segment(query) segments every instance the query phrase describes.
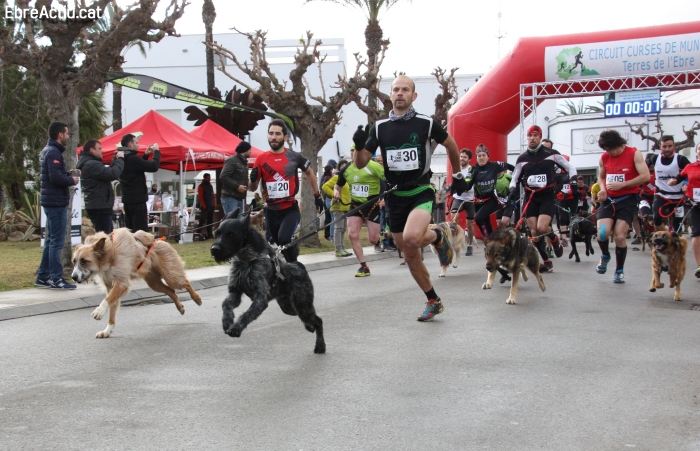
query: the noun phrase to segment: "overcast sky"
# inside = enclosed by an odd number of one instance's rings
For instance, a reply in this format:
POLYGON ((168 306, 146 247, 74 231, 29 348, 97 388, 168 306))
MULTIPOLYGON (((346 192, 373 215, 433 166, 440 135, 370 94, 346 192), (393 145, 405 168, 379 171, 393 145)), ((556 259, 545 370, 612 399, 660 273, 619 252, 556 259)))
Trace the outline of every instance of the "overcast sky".
MULTIPOLYGON (((450 68, 459 67, 458 74, 484 73, 498 61, 498 12, 501 11, 501 34, 505 36, 501 41, 500 53, 501 58, 511 49, 520 37, 554 35, 629 28, 700 20, 700 0, 667 0, 663 2, 630 2, 619 0, 588 0, 584 1, 538 0, 527 1, 517 0, 467 1, 463 0, 405 0, 398 3, 380 18, 384 36, 392 40, 381 72, 386 76, 402 70, 410 75, 429 75, 434 67, 450 68)), ((318 38, 344 38, 349 62, 353 62, 352 54, 358 52, 365 53, 364 30, 367 21, 360 9, 345 7, 329 1, 317 0, 307 4, 302 0, 266 0, 244 1, 214 0, 217 16, 214 26, 214 33, 229 32, 229 28, 234 27, 244 31, 267 30, 269 39, 299 38, 309 29, 318 38)), ((183 18, 178 21, 176 27, 180 34, 205 33, 201 15, 202 0, 191 0, 183 18)))

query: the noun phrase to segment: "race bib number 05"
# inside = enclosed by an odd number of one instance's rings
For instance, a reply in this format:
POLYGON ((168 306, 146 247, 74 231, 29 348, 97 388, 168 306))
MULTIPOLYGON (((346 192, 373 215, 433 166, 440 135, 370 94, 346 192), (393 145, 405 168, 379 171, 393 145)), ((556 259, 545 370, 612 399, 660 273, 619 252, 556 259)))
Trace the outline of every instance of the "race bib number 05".
POLYGON ((282 198, 289 197, 290 194, 289 183, 288 181, 276 181, 272 182, 266 182, 266 186, 269 199, 277 199, 282 198))
POLYGON ((614 182, 619 182, 624 183, 625 181, 625 174, 607 174, 606 177, 606 184, 608 184, 614 182))
POLYGON ((351 195, 355 197, 359 197, 364 198, 368 197, 369 193, 369 185, 353 184, 352 186, 351 195))
POLYGON ((414 170, 419 168, 418 159, 418 148, 406 148, 404 149, 397 149, 387 150, 388 168, 392 171, 405 171, 414 170))
POLYGON ((546 186, 547 184, 547 178, 545 174, 536 174, 538 175, 533 175, 529 176, 527 180, 527 184, 529 187, 536 188, 542 188, 546 186))

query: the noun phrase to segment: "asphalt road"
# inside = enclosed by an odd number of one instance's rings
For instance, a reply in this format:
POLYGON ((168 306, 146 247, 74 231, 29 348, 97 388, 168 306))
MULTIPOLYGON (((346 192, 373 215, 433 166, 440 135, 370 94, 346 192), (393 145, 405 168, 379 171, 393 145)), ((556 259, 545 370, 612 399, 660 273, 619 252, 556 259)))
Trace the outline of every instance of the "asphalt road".
MULTIPOLYGON (((481 291, 485 277, 483 251, 476 249, 475 254, 434 284, 447 309, 432 323, 416 322, 425 299, 397 258, 373 262, 371 278, 354 279, 355 266, 313 272, 317 311, 324 321, 328 354, 313 355, 314 338, 296 318, 285 316, 274 304, 236 340, 223 334, 220 324, 220 304, 225 295, 225 288, 202 290, 203 307, 185 301, 186 314, 181 317, 172 304, 156 304, 121 308, 113 337, 98 341, 93 335, 106 324, 92 319, 88 309, 0 322, 0 449, 95 449, 376 450, 700 450, 700 393, 699 312, 691 308, 700 303, 699 282, 690 271, 683 286, 686 301, 674 303, 672 289, 648 292, 650 277, 649 253, 629 252, 626 285, 613 285, 612 274, 595 275, 596 258, 584 256, 581 264, 562 259, 555 261, 555 272, 544 276, 549 289, 542 294, 533 280, 521 285, 517 305, 506 305, 507 285, 481 291)), ((437 259, 425 253, 432 275, 438 275, 437 259)))

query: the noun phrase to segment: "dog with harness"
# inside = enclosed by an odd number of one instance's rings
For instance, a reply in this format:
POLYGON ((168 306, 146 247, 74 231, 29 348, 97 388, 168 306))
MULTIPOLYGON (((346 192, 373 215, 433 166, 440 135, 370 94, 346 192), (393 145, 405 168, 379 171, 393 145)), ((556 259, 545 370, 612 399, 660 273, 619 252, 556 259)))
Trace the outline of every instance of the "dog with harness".
POLYGON ((215 241, 210 249, 211 254, 218 263, 232 260, 228 284, 228 295, 222 303, 222 324, 224 332, 232 337, 240 337, 244 329, 266 309, 270 301, 276 300, 281 310, 287 315, 299 317, 308 332, 316 332, 316 341, 314 353, 321 354, 327 350, 323 334, 323 322, 316 314, 313 303, 314 289, 312 282, 304 266, 298 262, 288 263, 279 257, 261 234, 250 225, 250 218, 246 215, 242 220, 238 219, 238 208, 228 214, 215 232, 215 241), (244 294, 252 300, 251 306, 236 321, 233 310, 238 307, 244 294))

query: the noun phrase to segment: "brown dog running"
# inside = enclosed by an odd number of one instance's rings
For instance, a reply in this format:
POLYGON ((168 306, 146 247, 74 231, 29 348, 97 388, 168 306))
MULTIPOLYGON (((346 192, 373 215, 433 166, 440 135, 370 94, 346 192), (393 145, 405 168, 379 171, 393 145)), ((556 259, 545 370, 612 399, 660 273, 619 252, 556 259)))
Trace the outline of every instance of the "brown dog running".
POLYGON ((521 274, 525 282, 528 280, 525 268, 529 269, 535 276, 542 293, 547 289, 539 270, 540 264, 539 255, 530 240, 513 228, 497 228, 484 242, 486 246, 485 252, 486 266, 488 273, 487 281, 482 286, 483 290, 492 289, 496 273, 499 267, 507 269, 512 275, 512 279, 510 293, 506 303, 515 304, 518 291, 519 278, 521 274))
MULTIPOLYGON (((464 231, 459 224, 452 222, 444 222, 446 223, 434 224, 430 224, 428 229, 435 229, 438 225, 443 227, 443 229, 449 231, 449 235, 448 239, 453 250, 452 267, 457 268, 461 256, 467 248, 464 231)), ((449 261, 447 265, 441 267, 441 272, 438 277, 445 277, 449 261)), ((431 244, 430 246, 433 252, 437 255, 435 247, 431 244)))
POLYGON ((680 286, 685 274, 686 268, 686 253, 688 246, 686 238, 679 236, 676 232, 658 231, 651 236, 652 272, 652 279, 650 288, 650 292, 655 292, 657 288, 663 288, 664 284, 660 282, 660 275, 663 270, 668 270, 670 278, 669 288, 675 288, 674 301, 682 301, 680 286))
POLYGON ((110 235, 100 232, 86 238, 85 243, 76 247, 73 260, 74 266, 72 277, 78 283, 87 282, 97 276, 108 293, 92 314, 93 319, 100 320, 109 309, 108 327, 96 334, 96 338, 108 338, 114 330, 116 313, 120 305, 120 299, 130 291, 130 280, 134 278, 142 278, 152 290, 167 294, 173 301, 181 315, 185 310, 177 295, 175 290, 187 289, 196 304, 201 305, 202 301, 187 279, 183 263, 176 251, 165 241, 156 240, 151 234, 141 231, 132 234, 127 228, 119 228, 110 235))

